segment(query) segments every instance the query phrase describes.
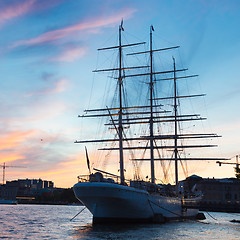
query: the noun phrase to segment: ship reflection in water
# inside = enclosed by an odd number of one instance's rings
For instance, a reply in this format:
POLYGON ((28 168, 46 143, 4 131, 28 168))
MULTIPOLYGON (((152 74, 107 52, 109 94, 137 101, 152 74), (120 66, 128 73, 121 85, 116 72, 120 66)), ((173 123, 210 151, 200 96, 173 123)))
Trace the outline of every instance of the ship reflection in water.
POLYGON ((69 220, 84 207, 80 206, 34 205, 0 205, 0 238, 7 239, 32 239, 36 240, 45 239, 92 239, 96 240, 101 239, 129 239, 133 240, 140 239, 185 239, 202 239, 206 240, 211 239, 218 239, 222 240, 229 239, 239 239, 240 231, 240 223, 229 222, 234 219, 239 220, 240 214, 216 213, 210 213, 212 218, 206 213, 207 220, 201 221, 194 221, 190 220, 160 224, 145 224, 131 225, 127 224, 103 225, 92 225, 92 217, 89 211, 86 209, 72 221, 69 220), (215 221, 212 217, 216 219, 215 221))
POLYGON ((191 220, 171 222, 164 224, 139 224, 103 225, 102 224, 96 225, 89 224, 75 228, 75 232, 74 233, 75 239, 143 239, 185 239, 206 239, 239 239, 240 229, 240 224, 234 224, 227 220, 237 216, 236 214, 218 213, 211 213, 211 215, 218 220, 214 220, 211 216, 207 214, 207 219, 203 221, 191 221, 191 220))

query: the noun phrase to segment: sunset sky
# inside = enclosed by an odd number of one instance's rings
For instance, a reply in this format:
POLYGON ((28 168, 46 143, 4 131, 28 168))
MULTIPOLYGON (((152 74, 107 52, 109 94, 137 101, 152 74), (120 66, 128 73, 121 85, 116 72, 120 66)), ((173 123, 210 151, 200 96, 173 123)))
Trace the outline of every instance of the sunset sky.
MULTIPOLYGON (((147 40, 150 25, 154 26, 156 34, 161 41, 158 46, 181 45, 180 52, 183 64, 190 69, 191 73, 199 74, 200 91, 207 94, 205 99, 208 125, 213 132, 224 137, 216 141, 219 146, 215 157, 223 157, 230 158, 240 153, 240 33, 239 29, 240 17, 240 2, 236 0, 130 0, 0 0, 0 73, 1 77, 0 86, 0 126, 1 130, 0 143, 0 164, 5 163, 9 166, 20 166, 26 168, 7 168, 6 173, 6 180, 12 180, 23 178, 40 178, 53 181, 57 187, 71 187, 77 180, 77 175, 88 173, 85 159, 84 146, 73 143, 91 130, 92 126, 86 125, 82 126, 82 120, 77 117, 85 109, 98 102, 98 98, 90 97, 90 92, 98 96, 102 92, 99 88, 100 82, 96 83, 97 87, 91 91, 93 83, 98 81, 92 72, 96 68, 98 55, 96 48, 116 45, 118 26, 123 18, 126 34, 133 35, 138 41, 147 40), (86 131, 83 135, 80 131, 86 131)), ((229 177, 234 176, 233 166, 226 166, 219 167, 214 163, 207 163, 207 165, 196 170, 196 174, 205 177, 229 177)), ((93 159, 94 155, 89 147, 89 156, 93 159)))

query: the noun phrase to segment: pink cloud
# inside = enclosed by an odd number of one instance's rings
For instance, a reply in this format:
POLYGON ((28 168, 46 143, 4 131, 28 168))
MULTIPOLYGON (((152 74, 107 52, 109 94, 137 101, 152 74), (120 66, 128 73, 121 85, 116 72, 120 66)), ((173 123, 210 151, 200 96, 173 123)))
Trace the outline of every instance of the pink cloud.
POLYGON ((25 141, 28 137, 34 133, 34 131, 33 130, 30 130, 26 131, 16 131, 7 133, 7 135, 1 136, 0 141, 0 150, 7 149, 15 147, 19 145, 21 141, 25 141))
POLYGON ((21 160, 25 158, 24 154, 20 151, 17 150, 20 146, 30 138, 36 132, 35 130, 31 130, 23 131, 17 130, 19 131, 10 131, 3 135, 0 139, 0 163, 6 162, 10 162, 18 160, 21 160))
POLYGON ((50 59, 50 61, 67 62, 72 62, 82 57, 86 54, 87 50, 87 48, 81 47, 76 47, 69 49, 71 48, 66 49, 66 50, 55 57, 50 59))
POLYGON ((8 3, 11 1, 5 1, 6 5, 5 7, 1 7, 0 10, 0 25, 2 25, 8 21, 15 18, 20 17, 29 13, 31 13, 35 11, 40 11, 49 8, 53 7, 61 3, 64 0, 55 0, 47 1, 49 0, 44 1, 30 0, 16 0, 15 3, 11 4, 8 3))
POLYGON ((45 88, 31 92, 31 93, 26 94, 27 97, 39 95, 45 95, 59 93, 63 92, 67 89, 69 81, 68 80, 68 79, 63 78, 61 79, 57 80, 59 81, 54 82, 53 86, 49 86, 45 88))
MULTIPOLYGON (((84 160, 84 165, 78 162, 72 163, 76 158, 76 155, 72 153, 72 149, 70 154, 66 151, 59 151, 59 149, 66 149, 66 138, 62 134, 49 132, 39 131, 36 130, 34 135, 27 139, 22 140, 19 145, 0 153, 0 164, 4 162, 8 162, 7 165, 15 165, 25 167, 27 167, 22 169, 17 169, 14 173, 14 169, 10 169, 9 173, 7 175, 7 180, 19 178, 40 178, 52 180, 57 184, 63 186, 72 186, 76 180, 76 176, 80 173, 77 172, 82 168, 86 168, 86 163, 84 160), (67 164, 68 161, 71 164, 67 164)), ((70 144, 74 144, 71 141, 70 144)))
POLYGON ((120 12, 108 17, 100 17, 93 19, 89 21, 81 22, 71 26, 56 30, 50 31, 47 32, 38 36, 38 37, 27 40, 21 40, 16 42, 12 45, 13 49, 15 47, 33 45, 48 43, 54 41, 58 40, 73 34, 76 32, 81 31, 86 31, 90 30, 91 31, 97 28, 113 25, 120 22, 122 18, 127 19, 132 16, 132 14, 137 11, 134 9, 123 9, 120 12))
POLYGON ((2 24, 7 21, 14 18, 21 16, 31 11, 32 7, 36 0, 27 0, 23 2, 21 1, 14 4, 1 9, 0 12, 0 24, 2 24))

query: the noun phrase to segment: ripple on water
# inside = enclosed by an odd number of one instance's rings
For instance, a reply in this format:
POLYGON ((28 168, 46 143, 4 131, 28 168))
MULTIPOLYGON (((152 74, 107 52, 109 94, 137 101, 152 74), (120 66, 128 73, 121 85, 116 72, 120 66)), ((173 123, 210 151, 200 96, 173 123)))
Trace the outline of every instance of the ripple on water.
POLYGON ((92 217, 88 210, 84 210, 77 218, 72 221, 69 220, 84 207, 80 206, 58 206, 36 205, 0 205, 0 239, 32 239, 36 240, 66 239, 127 239, 135 240, 140 239, 149 239, 153 240, 164 239, 180 239, 189 240, 202 239, 206 240, 211 239, 217 239, 221 240, 230 239, 239 239, 240 231, 240 223, 231 223, 230 220, 235 219, 240 219, 240 215, 223 213, 210 213, 217 221, 206 214, 207 219, 203 221, 193 221, 175 222, 164 224, 113 225, 91 225, 92 217))

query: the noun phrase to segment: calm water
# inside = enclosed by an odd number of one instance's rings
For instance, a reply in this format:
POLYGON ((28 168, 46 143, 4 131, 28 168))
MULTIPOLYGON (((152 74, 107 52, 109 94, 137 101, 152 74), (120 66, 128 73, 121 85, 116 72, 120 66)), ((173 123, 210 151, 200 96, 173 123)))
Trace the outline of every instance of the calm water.
POLYGON ((122 239, 149 239, 153 240, 162 239, 210 239, 240 239, 240 224, 228 222, 233 219, 240 219, 240 214, 214 213, 209 213, 218 220, 215 220, 206 214, 207 219, 203 221, 193 221, 175 222, 163 224, 119 225, 107 226, 92 226, 91 221, 91 215, 86 209, 76 218, 72 221, 69 220, 80 211, 84 207, 80 206, 57 206, 35 205, 0 205, 0 239, 29 239, 33 240, 42 239, 122 239))

